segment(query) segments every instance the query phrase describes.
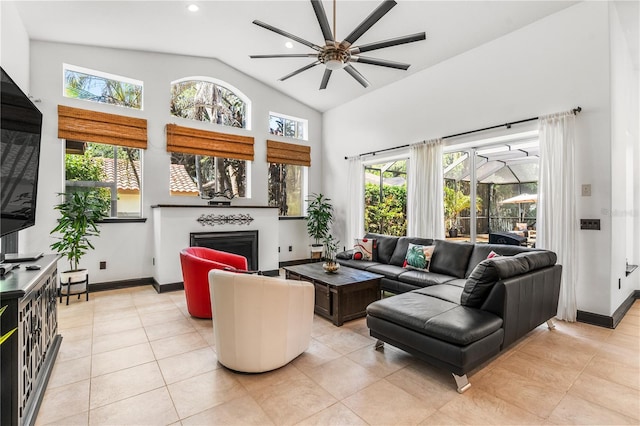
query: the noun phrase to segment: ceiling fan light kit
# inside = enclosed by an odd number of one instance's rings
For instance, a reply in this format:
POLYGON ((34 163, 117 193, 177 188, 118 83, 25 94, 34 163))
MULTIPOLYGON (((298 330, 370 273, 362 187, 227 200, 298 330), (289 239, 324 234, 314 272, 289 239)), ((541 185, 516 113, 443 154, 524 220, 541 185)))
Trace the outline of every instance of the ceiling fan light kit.
POLYGON ((411 65, 382 59, 360 56, 361 53, 418 41, 425 40, 427 35, 423 32, 358 46, 352 46, 360 37, 397 4, 395 0, 385 0, 341 42, 337 42, 335 34, 336 24, 336 0, 334 0, 333 21, 333 34, 330 26, 321 0, 310 0, 325 40, 324 45, 317 45, 299 37, 255 19, 254 24, 276 33, 313 49, 315 53, 296 54, 249 55, 253 59, 276 58, 289 58, 304 57, 315 58, 315 61, 279 79, 283 81, 300 73, 321 64, 325 65, 325 70, 320 87, 320 91, 326 88, 332 72, 338 70, 343 69, 364 87, 371 85, 364 76, 350 64, 356 62, 396 69, 407 70, 411 65))

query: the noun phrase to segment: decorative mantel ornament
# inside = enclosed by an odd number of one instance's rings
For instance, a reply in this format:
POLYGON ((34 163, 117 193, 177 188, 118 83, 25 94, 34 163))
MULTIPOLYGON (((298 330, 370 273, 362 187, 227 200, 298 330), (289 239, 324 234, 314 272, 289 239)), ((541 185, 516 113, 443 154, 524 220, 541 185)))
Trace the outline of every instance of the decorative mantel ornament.
POLYGON ((210 214, 208 215, 202 214, 197 220, 202 226, 208 225, 215 226, 217 223, 218 225, 225 224, 248 225, 254 220, 249 214, 221 215, 210 214))

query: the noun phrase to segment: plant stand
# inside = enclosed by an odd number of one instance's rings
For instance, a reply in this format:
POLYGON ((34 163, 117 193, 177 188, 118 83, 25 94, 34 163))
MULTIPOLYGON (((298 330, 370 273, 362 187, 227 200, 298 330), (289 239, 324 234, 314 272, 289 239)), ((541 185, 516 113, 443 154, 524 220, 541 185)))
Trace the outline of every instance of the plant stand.
POLYGON ((67 283, 61 282, 60 285, 60 303, 62 303, 62 299, 66 294, 66 305, 70 304, 69 303, 69 295, 77 295, 79 300, 82 294, 86 294, 86 301, 90 300, 89 299, 88 280, 88 275, 87 273, 85 279, 81 281, 73 282, 70 277, 67 283))

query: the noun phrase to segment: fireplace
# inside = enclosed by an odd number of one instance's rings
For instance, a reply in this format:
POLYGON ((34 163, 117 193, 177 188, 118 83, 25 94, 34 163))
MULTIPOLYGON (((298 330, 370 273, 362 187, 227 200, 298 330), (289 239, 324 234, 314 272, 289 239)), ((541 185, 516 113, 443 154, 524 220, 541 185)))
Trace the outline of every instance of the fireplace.
POLYGON ((248 266, 249 270, 258 270, 258 230, 251 231, 206 232, 190 233, 190 246, 205 247, 241 255, 247 258, 248 266))

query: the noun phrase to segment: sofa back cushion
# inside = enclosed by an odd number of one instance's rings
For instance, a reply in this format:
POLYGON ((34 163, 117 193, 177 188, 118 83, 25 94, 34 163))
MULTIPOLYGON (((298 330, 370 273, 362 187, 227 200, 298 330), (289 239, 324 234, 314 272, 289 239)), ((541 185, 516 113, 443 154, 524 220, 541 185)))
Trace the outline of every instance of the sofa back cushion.
POLYGON ((465 277, 469 277, 474 269, 479 263, 488 258, 488 256, 492 251, 498 255, 503 256, 512 256, 524 252, 531 252, 537 249, 533 249, 521 246, 496 244, 476 244, 470 257, 466 272, 465 277))
POLYGON ((399 237, 379 234, 373 233, 367 233, 364 237, 375 240, 374 245, 373 258, 372 260, 377 262, 389 264, 391 257, 394 252, 399 237))
POLYGON ((529 271, 529 264, 524 257, 510 256, 504 256, 485 260, 479 263, 468 278, 462 293, 460 301, 461 305, 469 307, 480 308, 489 294, 494 285, 498 280, 523 274, 529 271))
POLYGON ((433 239, 416 237, 399 237, 396 245, 392 255, 389 262, 390 264, 398 266, 403 266, 407 251, 410 243, 417 245, 428 246, 433 244, 433 239))
POLYGON ((458 242, 452 242, 444 240, 436 240, 434 249, 429 267, 429 271, 459 278, 464 278, 471 254, 474 249, 474 244, 458 242))

